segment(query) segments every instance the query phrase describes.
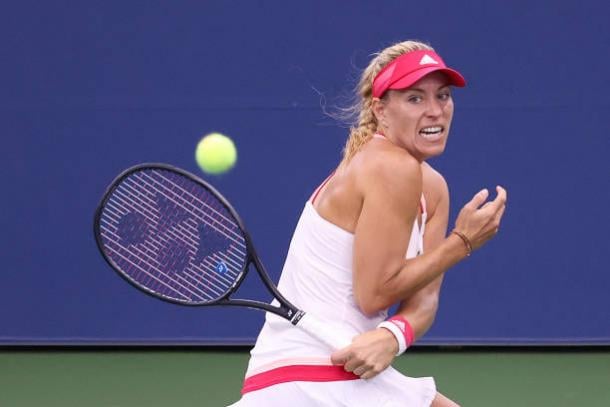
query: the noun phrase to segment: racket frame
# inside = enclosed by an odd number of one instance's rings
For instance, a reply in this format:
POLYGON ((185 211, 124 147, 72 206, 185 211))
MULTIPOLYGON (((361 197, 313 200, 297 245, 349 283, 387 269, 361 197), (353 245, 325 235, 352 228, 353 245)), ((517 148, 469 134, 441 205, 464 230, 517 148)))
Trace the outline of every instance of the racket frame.
POLYGON ((131 285, 149 295, 167 302, 185 306, 208 306, 212 305, 231 306, 239 306, 265 310, 287 319, 295 326, 305 314, 284 297, 279 291, 269 276, 253 245, 252 240, 241 218, 233 207, 221 193, 206 181, 182 169, 163 163, 144 163, 127 168, 117 176, 107 188, 95 212, 93 225, 95 241, 103 257, 113 270, 131 285), (116 265, 105 252, 100 229, 101 218, 106 204, 116 189, 120 186, 124 179, 137 172, 146 170, 163 170, 176 173, 199 185, 210 192, 227 210, 233 218, 242 233, 246 246, 246 256, 244 264, 234 282, 225 294, 214 300, 203 303, 194 303, 179 301, 155 292, 134 281, 116 265), (280 303, 279 307, 261 301, 248 299, 236 299, 230 298, 239 288, 243 282, 249 270, 250 265, 253 265, 266 288, 280 303))

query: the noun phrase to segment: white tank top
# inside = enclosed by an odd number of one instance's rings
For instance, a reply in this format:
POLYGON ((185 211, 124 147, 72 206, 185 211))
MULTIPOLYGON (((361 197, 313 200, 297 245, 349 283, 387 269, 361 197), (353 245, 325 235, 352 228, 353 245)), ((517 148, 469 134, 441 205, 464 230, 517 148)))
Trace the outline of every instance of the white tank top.
MULTIPOLYGON (((342 229, 321 217, 309 200, 305 206, 294 232, 279 282, 278 288, 294 305, 303 310, 314 314, 338 334, 350 339, 359 334, 373 329, 387 317, 387 309, 370 317, 362 313, 354 300, 352 274, 353 243, 354 238, 353 234, 342 229)), ((252 350, 246 377, 259 374, 279 367, 295 365, 330 365, 331 349, 288 321, 271 313, 267 313, 264 325, 252 350)), ((426 218, 425 200, 421 197, 421 228, 416 218, 406 253, 408 259, 423 253, 423 240, 426 218)))

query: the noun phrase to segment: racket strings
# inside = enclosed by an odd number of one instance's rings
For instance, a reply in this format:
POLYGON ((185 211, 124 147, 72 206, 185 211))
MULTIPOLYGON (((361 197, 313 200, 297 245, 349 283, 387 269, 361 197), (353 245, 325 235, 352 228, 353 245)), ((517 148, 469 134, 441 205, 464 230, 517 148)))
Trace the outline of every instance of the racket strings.
MULTIPOLYGON (((143 256, 148 256, 148 260, 159 268, 163 266, 162 262, 157 259, 158 254, 171 245, 171 242, 166 239, 162 236, 157 236, 158 240, 151 239, 139 245, 141 247, 133 247, 134 251, 143 256), (143 247, 146 251, 141 250, 143 247)), ((196 262, 191 264, 191 269, 199 274, 194 276, 188 272, 188 269, 184 270, 184 274, 197 281, 197 277, 212 277, 215 275, 206 269, 198 267, 196 262)), ((227 286, 231 285, 232 281, 221 276, 220 280, 225 283, 224 286, 212 285, 220 290, 215 293, 219 295, 223 293, 227 286)), ((214 270, 215 265, 207 258, 202 261, 210 270, 214 270)), ((217 256, 217 260, 228 261, 228 257, 217 256)), ((232 271, 228 271, 229 275, 233 277, 238 275, 232 271)), ((113 233, 115 237, 119 238, 121 237, 113 233)), ((178 273, 177 278, 181 277, 178 273)), ((108 233, 112 233, 110 229, 108 233)))
MULTIPOLYGON (((235 224, 222 215, 211 206, 205 202, 200 200, 189 194, 192 197, 198 201, 193 203, 183 199, 182 202, 176 200, 184 197, 177 194, 171 189, 148 176, 149 179, 162 187, 162 190, 156 188, 145 180, 134 173, 132 182, 131 178, 125 179, 122 184, 127 188, 129 196, 122 195, 129 202, 134 197, 143 203, 148 203, 147 207, 156 219, 154 221, 158 224, 159 220, 158 216, 154 215, 154 211, 159 211, 158 205, 155 201, 155 197, 162 196, 174 201, 178 206, 198 218, 205 224, 209 226, 229 239, 238 246, 245 250, 245 242, 242 236, 234 231, 235 224), (200 210, 196 205, 200 205, 216 214, 227 222, 231 222, 232 229, 219 222, 204 211, 200 210), (231 236, 224 231, 229 230, 233 235, 231 236), (138 186, 143 189, 141 191, 137 190, 138 186), (146 191, 146 195, 141 193, 146 191), (188 208, 183 205, 188 204, 188 208)), ((241 251, 240 254, 245 257, 245 251, 241 251)), ((198 238, 196 235, 191 237, 198 238)))
MULTIPOLYGON (((152 256, 148 248, 146 253, 136 249, 137 253, 126 251, 127 259, 132 256, 139 263, 143 260, 148 267, 146 269, 138 268, 145 273, 149 278, 157 276, 166 278, 161 279, 157 278, 152 278, 171 290, 176 290, 185 289, 192 296, 194 300, 201 300, 202 295, 209 300, 216 298, 224 292, 228 284, 226 284, 222 287, 215 283, 209 284, 216 280, 214 274, 201 270, 203 277, 207 282, 204 288, 207 291, 202 291, 201 286, 202 279, 199 276, 188 273, 176 274, 169 274, 161 270, 162 265, 156 259, 155 252, 152 256), (178 283, 177 279, 186 283, 188 287, 178 283), (195 292, 188 288, 194 288, 195 292), (170 285, 165 284, 166 280, 170 285), (152 273, 147 271, 148 268, 152 273)), ((131 270, 126 270, 132 277, 155 291, 160 291, 158 286, 152 286, 150 280, 143 280, 141 276, 132 272, 131 270)), ((116 247, 112 249, 119 254, 121 250, 125 251, 123 247, 116 247)))
MULTIPOLYGON (((163 266, 156 258, 158 251, 163 247, 155 246, 151 246, 149 242, 141 244, 145 250, 140 247, 132 247, 130 252, 116 242, 109 239, 107 248, 143 273, 144 275, 128 272, 134 279, 157 292, 160 291, 159 284, 181 296, 184 300, 205 298, 212 300, 223 294, 226 288, 213 283, 206 287, 207 291, 202 290, 198 286, 200 279, 188 273, 178 274, 173 277, 168 273, 161 271, 163 266), (140 266, 140 260, 143 260, 145 265, 149 266, 150 271, 140 266), (185 289, 192 296, 186 296, 179 289, 185 289), (153 285, 149 279, 155 280, 159 285, 153 285), (180 285, 177 280, 184 282, 187 286, 180 285)), ((201 270, 203 277, 213 281, 213 275, 209 272, 207 276, 205 270, 201 270)), ((115 237, 119 238, 121 237, 104 227, 105 232, 111 234, 115 237)))
MULTIPOLYGON (((175 203, 179 206, 197 216, 204 222, 236 243, 245 249, 245 242, 241 233, 235 231, 236 227, 239 231, 239 229, 234 222, 226 217, 209 203, 210 198, 217 202, 216 198, 209 194, 202 200, 177 185, 172 183, 177 189, 183 192, 196 202, 194 203, 188 200, 184 197, 162 183, 145 174, 141 174, 148 178, 157 185, 164 189, 160 190, 153 187, 154 191, 170 199, 175 198, 175 203), (206 208, 210 213, 203 211, 197 205, 206 208), (228 226, 222 223, 221 220, 230 224, 228 226), (185 208, 183 204, 189 205, 189 208, 185 208), (218 229, 223 228, 224 230, 218 229), (176 200, 181 199, 181 201, 176 200)), ((157 174, 168 183, 173 182, 165 177, 161 174, 157 174)), ((195 184, 194 185, 200 190, 202 189, 195 184)), ((144 185, 148 185, 141 179, 144 185)))
POLYGON ((122 180, 109 197, 100 218, 100 227, 104 245, 110 257, 128 277, 156 293, 183 302, 208 302, 219 298, 231 288, 242 270, 246 260, 246 245, 241 230, 225 207, 214 195, 186 177, 166 171, 150 169, 132 173, 122 180))
MULTIPOLYGON (((200 248, 199 237, 188 229, 184 229, 181 223, 174 228, 164 231, 164 234, 183 241, 193 250, 198 252, 200 248), (181 231, 182 234, 176 233, 181 231), (177 228, 182 230, 175 230, 177 228)), ((155 210, 152 206, 146 204, 144 200, 136 201, 129 201, 129 197, 124 195, 118 188, 114 193, 124 199, 121 202, 129 202, 134 208, 142 213, 151 224, 158 224, 159 220, 158 216, 151 212, 155 210)), ((222 260, 230 262, 235 268, 240 269, 244 265, 233 258, 241 259, 245 257, 245 254, 233 246, 229 248, 234 251, 233 257, 227 257, 222 260)), ((120 203, 118 199, 107 202, 107 207, 114 209, 120 209, 115 207, 119 205, 124 217, 130 210, 120 203)), ((197 229, 196 223, 190 219, 186 221, 193 229, 197 229)), ((168 240, 164 238, 163 234, 159 234, 158 239, 163 240, 165 245, 170 244, 168 240)))
MULTIPOLYGON (((152 271, 159 276, 165 277, 167 283, 177 283, 173 280, 176 279, 188 282, 189 286, 196 289, 197 293, 190 291, 188 292, 196 297, 203 295, 211 300, 223 294, 232 282, 225 279, 223 286, 215 284, 214 274, 193 264, 192 263, 191 268, 198 272, 204 278, 212 282, 206 288, 210 293, 203 291, 198 288, 197 282, 201 280, 197 275, 193 275, 186 270, 180 274, 175 273, 173 277, 168 273, 162 271, 163 265, 158 259, 159 254, 172 243, 166 239, 161 235, 157 235, 156 238, 152 238, 136 246, 131 246, 128 251, 124 246, 117 243, 121 237, 105 226, 104 231, 113 235, 117 240, 113 242, 110 238, 108 243, 114 243, 110 249, 116 252, 120 255, 133 257, 136 260, 143 260, 145 264, 151 265, 152 271), (190 280, 185 279, 183 276, 188 276, 190 280)), ((159 291, 158 287, 152 286, 150 281, 145 280, 143 276, 129 272, 128 274, 141 283, 156 291, 159 291)), ((146 276, 156 279, 153 274, 149 273, 144 270, 146 276)), ((175 287, 168 286, 162 281, 158 281, 170 289, 175 289, 175 287)), ((213 265, 208 262, 208 264, 213 270, 213 265)), ((179 287, 187 289, 188 288, 178 285, 179 287)), ((105 218, 102 222, 106 223, 105 218)), ((112 217, 109 212, 109 217, 112 217)))
MULTIPOLYGON (((192 205, 188 209, 181 205, 180 206, 184 209, 190 212, 194 216, 199 218, 206 225, 212 228, 216 231, 222 234, 236 245, 232 247, 236 253, 235 258, 241 259, 245 259, 246 255, 245 248, 245 241, 241 233, 235 232, 235 229, 239 229, 235 222, 228 219, 206 202, 198 199, 190 193, 189 195, 198 201, 194 204, 184 201, 192 205), (216 220, 207 213, 199 209, 197 205, 201 205, 227 222, 230 222, 231 229, 220 223, 211 223, 207 220, 216 220), (221 230, 216 227, 216 225, 221 226, 233 233, 233 237, 226 234, 221 230)), ((201 236, 189 232, 189 238, 185 241, 188 243, 189 241, 198 242, 201 236)), ((166 194, 172 190, 163 185, 166 190, 160 191, 155 189, 150 193, 159 196, 159 194, 166 194)), ((238 262, 231 260, 237 269, 243 266, 243 261, 238 262)), ((196 224, 190 216, 187 220, 192 225, 194 229, 198 229, 196 224)), ((214 197, 208 194, 207 199, 211 198, 216 201, 214 197)), ((145 187, 148 185, 143 181, 141 186, 145 187)), ((164 177, 164 180, 171 181, 164 177)), ((153 208, 149 204, 149 208, 153 208)), ((128 187, 130 185, 126 183, 128 187)))

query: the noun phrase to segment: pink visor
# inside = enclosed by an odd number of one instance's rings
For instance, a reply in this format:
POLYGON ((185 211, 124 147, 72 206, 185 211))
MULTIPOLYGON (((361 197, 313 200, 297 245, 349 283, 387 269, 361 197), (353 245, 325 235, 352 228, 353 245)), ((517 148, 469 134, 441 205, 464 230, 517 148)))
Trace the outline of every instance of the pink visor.
POLYGON ((433 72, 439 71, 445 74, 449 78, 450 84, 459 87, 465 86, 466 82, 463 76, 457 71, 447 67, 439 55, 432 51, 426 50, 414 51, 401 55, 388 64, 378 73, 373 82, 373 97, 379 98, 389 89, 403 89, 409 87, 425 76, 433 72))

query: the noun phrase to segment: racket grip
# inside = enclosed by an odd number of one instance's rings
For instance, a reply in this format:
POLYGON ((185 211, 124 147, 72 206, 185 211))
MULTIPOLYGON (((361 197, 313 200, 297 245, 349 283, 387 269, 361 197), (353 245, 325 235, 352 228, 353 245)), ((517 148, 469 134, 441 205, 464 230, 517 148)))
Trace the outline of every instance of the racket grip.
POLYGON ((352 342, 346 336, 336 332, 333 332, 329 329, 328 324, 323 323, 313 315, 306 313, 301 318, 296 325, 314 337, 326 344, 333 350, 337 350, 347 346, 352 342))

